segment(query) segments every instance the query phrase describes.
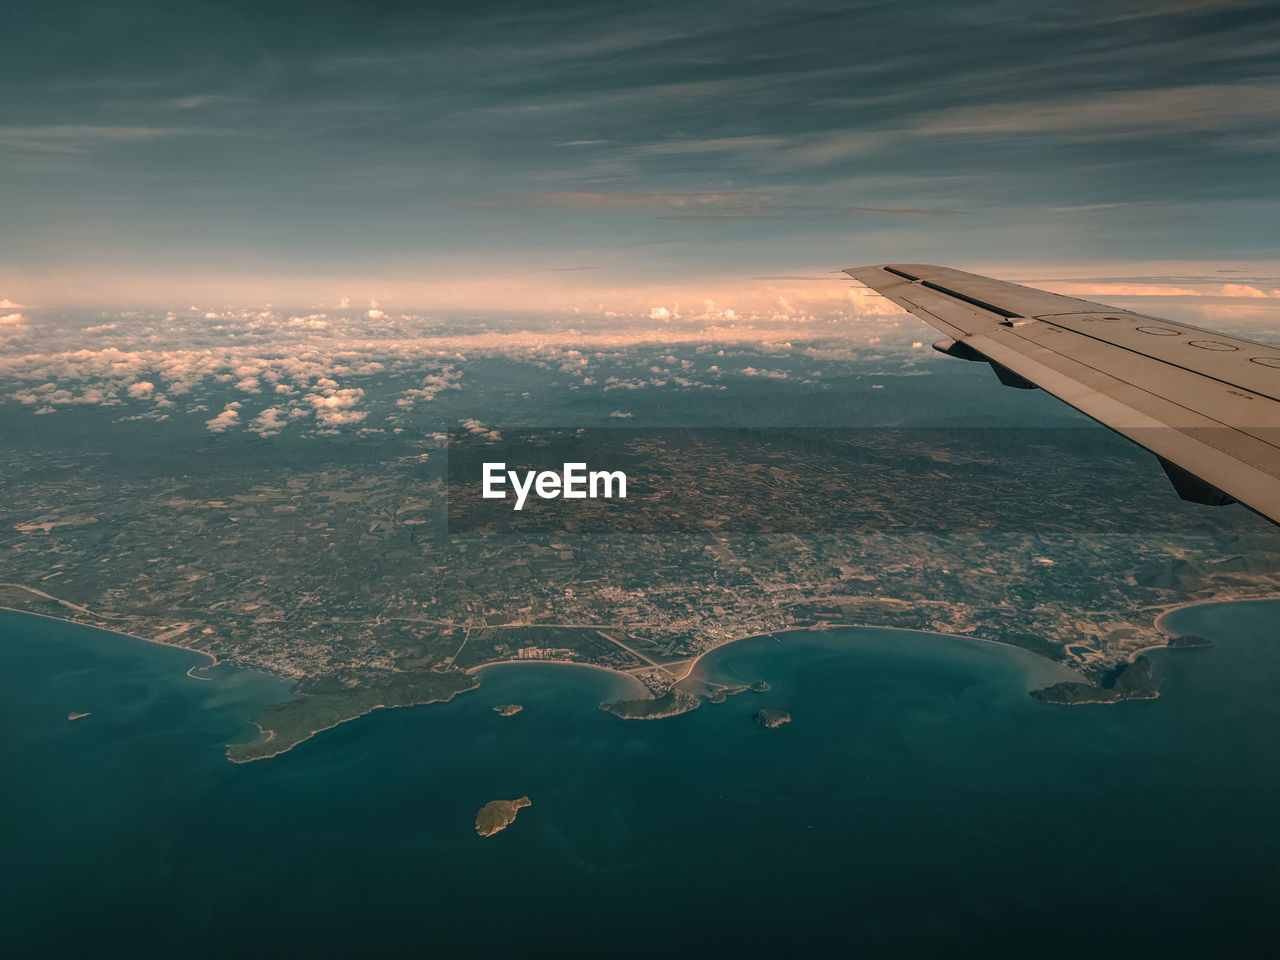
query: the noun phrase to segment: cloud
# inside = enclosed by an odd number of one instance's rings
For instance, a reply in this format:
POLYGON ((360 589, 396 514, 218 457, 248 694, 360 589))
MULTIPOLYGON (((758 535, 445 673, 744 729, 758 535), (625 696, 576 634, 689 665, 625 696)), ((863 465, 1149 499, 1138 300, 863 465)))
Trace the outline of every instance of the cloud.
POLYGON ((325 392, 308 395, 305 399, 314 409, 317 422, 324 427, 335 427, 361 422, 366 418, 367 412, 353 409, 364 398, 364 390, 360 388, 340 388, 332 381, 321 381, 325 388, 325 392))
POLYGON ((469 433, 475 436, 484 436, 491 440, 496 441, 501 439, 501 435, 499 431, 495 429, 489 429, 482 421, 472 418, 459 421, 464 429, 469 433))
POLYGON ((788 165, 801 166, 822 166, 872 154, 892 143, 896 135, 892 132, 859 130, 835 130, 799 139, 785 152, 784 159, 788 165))
POLYGON ((1171 283, 1109 282, 1102 281, 1059 281, 1045 284, 1055 292, 1081 297, 1165 297, 1188 298, 1216 297, 1236 299, 1267 299, 1280 298, 1280 289, 1264 290, 1254 285, 1234 283, 1201 284, 1193 287, 1171 283))
POLYGON ((211 433, 223 433, 239 425, 239 410, 242 405, 238 402, 234 401, 227 404, 221 413, 215 417, 206 421, 205 426, 211 433))
POLYGON ((78 152, 98 144, 117 142, 138 142, 179 133, 179 129, 129 125, 46 125, 42 126, 0 126, 0 151, 60 153, 78 152))
POLYGON ((774 149, 786 143, 785 139, 778 137, 756 136, 737 136, 710 139, 662 141, 644 145, 634 148, 637 153, 651 155, 697 154, 747 150, 774 149))
POLYGON ((1280 82, 1257 83, 1192 85, 1171 88, 1106 92, 1061 99, 987 104, 954 108, 934 113, 914 125, 913 133, 925 135, 978 135, 1032 133, 1090 132, 1117 135, 1145 134, 1154 131, 1203 132, 1230 128, 1244 121, 1280 118, 1280 82))
MULTIPOLYGON (((215 433, 249 424, 258 408, 243 392, 255 388, 279 415, 258 425, 272 430, 281 417, 295 422, 300 435, 357 425, 408 424, 412 411, 434 403, 448 419, 459 415, 453 402, 474 362, 494 358, 547 371, 564 387, 627 402, 621 394, 649 390, 720 389, 734 377, 802 381, 809 369, 789 371, 770 358, 786 356, 840 364, 891 351, 907 354, 925 327, 882 298, 841 278, 825 278, 821 266, 778 265, 782 273, 767 278, 733 275, 659 287, 643 283, 571 297, 559 283, 560 306, 541 315, 469 314, 464 318, 407 314, 370 320, 361 309, 320 322, 317 315, 295 316, 257 307, 219 308, 216 320, 202 320, 210 301, 192 297, 202 308, 101 315, 45 307, 31 329, 13 320, 0 327, 22 337, 22 350, 0 350, 0 395, 27 405, 27 411, 73 405, 171 405, 176 401, 188 417, 200 403, 217 412, 237 396, 249 406, 211 419, 215 433), (108 341, 85 333, 86 315, 114 328, 108 341)), ((1273 262, 1223 263, 1155 261, 1134 264, 1106 263, 1107 277, 1097 264, 1079 267, 1081 280, 1051 270, 975 264, 981 272, 1095 299, 1138 297, 1176 298, 1189 323, 1216 316, 1240 325, 1273 316, 1280 300, 1280 271, 1273 262), (1211 303, 1234 305, 1207 312, 1211 303)), ((1259 333, 1241 328, 1225 332, 1256 337, 1259 333)), ((304 302, 332 301, 318 292, 304 302)))
POLYGON ((452 366, 446 366, 437 374, 429 375, 423 379, 423 387, 407 390, 396 402, 400 408, 411 408, 419 401, 432 401, 443 389, 460 389, 461 372, 452 366))
POLYGON ((288 416, 282 407, 270 407, 261 411, 246 428, 264 438, 279 434, 288 423, 288 416))
MULTIPOLYGON (((794 217, 847 217, 859 215, 900 218, 918 218, 956 215, 959 211, 953 209, 840 203, 825 199, 816 202, 796 188, 770 192, 751 190, 733 191, 648 192, 638 191, 552 191, 527 195, 519 199, 526 203, 576 207, 586 210, 626 210, 647 211, 665 221, 773 220, 794 217)), ((788 164, 794 166, 819 166, 847 158, 846 137, 840 134, 809 141, 786 152, 788 164)))
POLYGON ((755 191, 700 191, 678 192, 594 191, 569 191, 565 190, 530 194, 520 199, 527 203, 580 207, 590 209, 641 209, 664 208, 676 210, 742 212, 748 209, 757 209, 772 201, 771 195, 755 191))

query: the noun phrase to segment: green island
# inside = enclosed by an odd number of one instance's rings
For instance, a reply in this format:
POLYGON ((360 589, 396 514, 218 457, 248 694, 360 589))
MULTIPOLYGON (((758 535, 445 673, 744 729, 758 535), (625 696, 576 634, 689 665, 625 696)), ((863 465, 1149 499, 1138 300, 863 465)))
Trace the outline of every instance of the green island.
POLYGON ((488 837, 504 830, 515 820, 519 809, 531 806, 531 800, 526 795, 513 800, 494 800, 484 805, 476 814, 475 828, 479 836, 488 837))
POLYGON ((762 709, 755 714, 755 720, 760 726, 771 729, 779 727, 785 724, 790 723, 792 718, 788 712, 774 709, 762 709))
POLYGON ((491 709, 501 717, 510 717, 515 715, 523 710, 522 704, 503 704, 501 705, 496 705, 491 709))

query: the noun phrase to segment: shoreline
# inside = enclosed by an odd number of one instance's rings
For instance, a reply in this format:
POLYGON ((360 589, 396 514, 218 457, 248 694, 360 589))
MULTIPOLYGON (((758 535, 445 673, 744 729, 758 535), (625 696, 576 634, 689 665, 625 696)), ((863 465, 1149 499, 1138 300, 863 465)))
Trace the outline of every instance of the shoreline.
POLYGON ((1191 600, 1169 605, 1150 608, 1159 611, 1154 620, 1154 626, 1167 638, 1164 643, 1152 644, 1135 649, 1126 657, 1126 662, 1132 663, 1140 656, 1146 653, 1159 650, 1169 649, 1168 641, 1179 635, 1170 630, 1164 623, 1166 618, 1182 610, 1198 606, 1233 603, 1251 603, 1280 601, 1280 595, 1256 597, 1237 597, 1225 599, 1213 599, 1191 600))
POLYGON ((747 636, 726 641, 701 653, 691 660, 689 670, 677 679, 672 686, 689 681, 712 685, 718 684, 704 676, 693 676, 704 658, 733 644, 753 639, 778 636, 796 632, 825 632, 837 629, 870 629, 938 637, 952 641, 956 640, 998 645, 1033 658, 1038 662, 1069 672, 1079 679, 1085 678, 1078 670, 1064 662, 1053 660, 1033 650, 1004 641, 964 634, 896 627, 884 627, 868 624, 851 624, 824 622, 819 625, 788 627, 766 633, 747 636))
MULTIPOLYGON (((202 650, 163 640, 148 638, 118 630, 64 617, 53 616, 48 614, 0 605, 0 610, 83 627, 147 643, 179 650, 208 658, 211 662, 202 666, 197 664, 191 667, 186 673, 190 677, 190 670, 213 667, 223 663, 211 652, 202 650)), ((192 677, 192 679, 209 680, 213 678, 192 677)))
MULTIPOLYGON (((777 639, 785 634, 799 632, 823 632, 835 629, 858 630, 872 629, 997 645, 1034 659, 1030 662, 1068 673, 1079 680, 1087 679, 1074 667, 1012 643, 973 635, 867 624, 824 622, 813 625, 785 627, 772 631, 725 640, 687 660, 672 662, 686 667, 678 676, 673 670, 671 690, 685 683, 716 687, 725 686, 699 673, 704 658, 733 644, 769 637, 777 639)), ((578 661, 506 659, 477 665, 463 670, 464 675, 477 679, 475 687, 452 692, 449 696, 403 704, 379 704, 311 732, 301 739, 273 753, 242 759, 230 757, 231 747, 249 744, 227 744, 227 760, 243 764, 280 756, 317 735, 381 709, 400 709, 453 701, 454 697, 482 688, 477 673, 491 667, 535 664, 583 667, 608 673, 644 695, 635 699, 656 699, 651 690, 632 674, 612 667, 578 661)), ((215 654, 169 641, 149 638, 73 619, 0 605, 0 610, 88 628, 146 643, 162 646, 207 658, 210 662, 204 665, 194 665, 185 672, 190 679, 207 682, 215 678, 193 676, 192 671, 222 664, 215 654)), ((1192 600, 1151 609, 1157 612, 1152 624, 1164 635, 1174 636, 1163 624, 1166 617, 1182 609, 1200 605, 1280 601, 1280 595, 1259 597, 1232 597, 1192 600)), ((1124 659, 1131 663, 1144 652, 1167 648, 1167 642, 1134 649, 1124 659)), ((247 741, 268 743, 275 739, 276 732, 249 720, 266 739, 247 741)), ((264 670, 254 664, 231 664, 245 669, 264 670)), ((46 594, 35 593, 59 603, 65 602, 46 594)), ((7 584, 34 593, 21 585, 7 584)))
POLYGON ((605 672, 617 678, 646 695, 652 694, 650 690, 638 679, 629 673, 607 666, 578 661, 559 660, 513 659, 493 661, 468 668, 463 672, 469 676, 492 667, 537 664, 567 666, 585 668, 605 672))
POLYGON ((1254 597, 1238 597, 1222 600, 1215 599, 1193 600, 1158 608, 1161 612, 1157 616, 1155 622, 1157 629, 1169 636, 1177 636, 1162 623, 1166 618, 1182 610, 1198 606, 1222 603, 1250 603, 1280 601, 1280 594, 1273 594, 1268 596, 1254 597))
POLYGON ((437 703, 448 703, 461 694, 469 693, 479 689, 480 685, 478 682, 476 686, 454 692, 446 697, 401 704, 377 704, 357 714, 344 718, 324 727, 312 730, 304 737, 272 753, 241 759, 230 756, 232 746, 247 746, 260 743, 270 743, 276 738, 277 730, 265 728, 254 720, 247 721, 259 729, 259 736, 265 733, 267 737, 263 740, 255 739, 244 743, 234 744, 227 744, 225 754, 230 763, 247 764, 262 760, 270 759, 283 755, 299 745, 312 739, 319 734, 368 715, 379 710, 405 709, 437 703))

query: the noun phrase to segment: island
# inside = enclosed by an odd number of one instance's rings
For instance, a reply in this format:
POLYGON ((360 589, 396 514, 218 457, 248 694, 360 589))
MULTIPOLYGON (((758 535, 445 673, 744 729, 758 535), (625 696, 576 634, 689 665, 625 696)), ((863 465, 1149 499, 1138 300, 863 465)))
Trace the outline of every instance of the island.
POLYGON ((90 712, 72 712, 67 715, 67 721, 75 721, 90 716, 90 712))
POLYGON ((510 717, 522 711, 523 707, 521 704, 503 704, 496 705, 492 708, 494 712, 503 717, 510 717))
POLYGON ((770 684, 764 680, 760 680, 750 685, 749 689, 753 692, 768 692, 771 688, 770 684))
POLYGON ((527 795, 513 800, 495 800, 488 803, 478 811, 475 821, 476 832, 482 837, 489 837, 507 828, 515 820, 519 809, 531 806, 531 801, 527 795))
POLYGON ((791 718, 790 714, 784 711, 771 709, 762 709, 755 714, 755 721, 763 727, 773 729, 791 722, 791 718))

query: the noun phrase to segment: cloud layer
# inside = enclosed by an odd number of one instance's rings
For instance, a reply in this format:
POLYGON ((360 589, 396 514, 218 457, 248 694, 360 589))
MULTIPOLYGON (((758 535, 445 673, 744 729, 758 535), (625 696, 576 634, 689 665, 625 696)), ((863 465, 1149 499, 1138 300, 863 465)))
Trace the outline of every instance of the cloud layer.
POLYGON ((271 4, 271 11, 183 5, 116 10, 78 0, 55 23, 45 9, 29 6, 6 20, 6 66, 14 89, 0 109, 1 193, 12 229, 0 236, 0 290, 23 302, 297 302, 312 288, 362 304, 372 320, 393 301, 407 308, 507 309, 550 298, 529 285, 619 290, 791 270, 882 261, 1074 265, 1106 259, 1274 259, 1280 209, 1277 63, 1280 10, 1273 2, 1086 1, 1061 8, 1004 1, 914 4, 910 19, 929 27, 906 34, 901 6, 882 2, 712 3, 556 3, 518 11, 484 4, 358 5, 271 4))

